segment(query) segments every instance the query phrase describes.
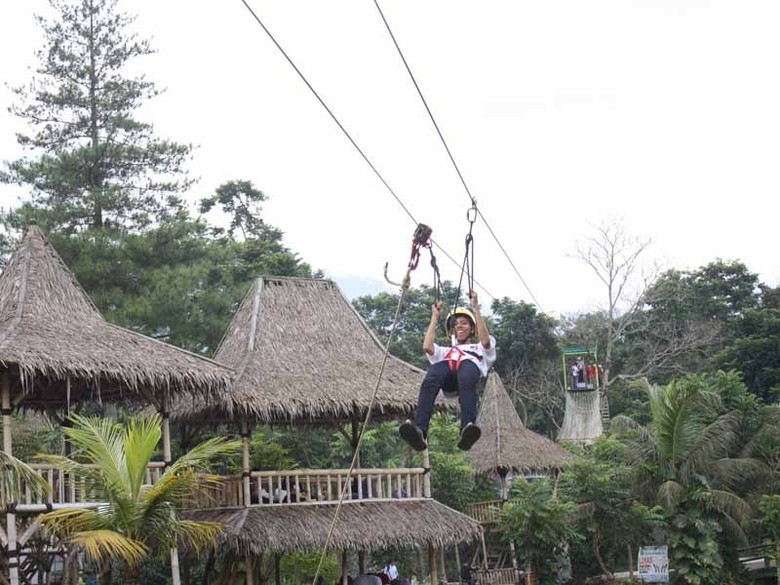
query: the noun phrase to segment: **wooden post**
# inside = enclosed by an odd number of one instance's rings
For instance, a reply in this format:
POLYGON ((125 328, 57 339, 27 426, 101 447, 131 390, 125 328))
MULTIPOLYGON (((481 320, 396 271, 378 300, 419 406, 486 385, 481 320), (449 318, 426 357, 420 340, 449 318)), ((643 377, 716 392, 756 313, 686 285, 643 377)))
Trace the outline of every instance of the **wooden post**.
POLYGON ((445 552, 445 548, 443 546, 439 548, 440 554, 441 565, 442 577, 442 581, 446 582, 448 581, 447 577, 446 566, 445 552))
POLYGON ((358 564, 359 574, 365 574, 365 551, 361 550, 359 551, 358 552, 358 564))
POLYGON ((433 545, 429 545, 428 550, 428 557, 430 576, 430 581, 431 585, 438 585, 438 578, 436 565, 436 561, 435 550, 433 545))
POLYGON ((348 585, 347 572, 347 553, 345 549, 341 555, 341 581, 342 585, 348 585))
POLYGON ((251 433, 246 417, 242 417, 240 423, 240 431, 242 439, 242 476, 244 500, 244 506, 247 507, 251 505, 251 487, 250 483, 251 479, 250 456, 250 443, 251 433))
MULTIPOLYGON (((0 401, 2 409, 3 435, 3 450, 5 454, 12 456, 11 420, 11 414, 10 383, 8 370, 4 370, 0 375, 0 401)), ((7 525, 6 528, 6 533, 8 544, 7 549, 10 583, 10 585, 19 585, 19 562, 17 546, 16 515, 10 511, 14 508, 10 505, 6 514, 7 525)))
POLYGON ((0 380, 2 399, 1 398, 2 408, 3 438, 3 449, 5 454, 12 455, 11 424, 11 415, 10 384, 8 371, 4 370, 0 375, 0 380))
MULTIPOLYGON (((70 376, 66 375, 66 393, 65 418, 60 427, 72 427, 72 421, 70 420, 71 412, 71 383, 70 376)), ((71 442, 65 435, 64 440, 64 450, 65 456, 69 458, 72 452, 72 447, 71 442)))
MULTIPOLYGON (((160 412, 162 419, 163 456, 166 469, 172 462, 172 456, 170 430, 169 396, 167 390, 163 394, 160 412)), ((180 585, 181 581, 179 557, 177 547, 170 548, 172 583, 174 585, 180 585)))
POLYGON ((488 565, 487 549, 486 544, 484 530, 480 533, 483 556, 483 568, 487 570, 489 568, 488 565))
POLYGON ((455 549, 455 554, 457 569, 457 578, 459 583, 461 583, 461 566, 462 568, 459 550, 459 545, 456 544, 455 549))
POLYGON ((254 585, 254 566, 253 559, 250 553, 247 553, 245 557, 245 585, 254 585))
POLYGON ((423 468, 427 470, 423 478, 423 496, 427 498, 431 498, 432 497, 430 473, 430 465, 429 452, 426 448, 422 453, 422 462, 423 468))
POLYGON ((513 569, 515 570, 515 574, 518 574, 518 569, 519 569, 517 560, 515 544, 514 540, 511 540, 509 544, 510 544, 510 549, 512 557, 512 561, 513 569))

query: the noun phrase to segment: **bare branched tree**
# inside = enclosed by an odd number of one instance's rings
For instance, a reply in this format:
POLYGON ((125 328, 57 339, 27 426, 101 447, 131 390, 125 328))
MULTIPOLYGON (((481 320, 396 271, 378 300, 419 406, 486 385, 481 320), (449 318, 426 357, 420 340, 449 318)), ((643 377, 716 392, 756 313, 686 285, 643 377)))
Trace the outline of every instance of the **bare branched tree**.
POLYGON ((644 296, 657 277, 658 269, 654 267, 649 272, 643 271, 640 262, 640 257, 651 243, 650 239, 641 240, 628 234, 620 221, 606 221, 596 228, 596 234, 582 242, 578 242, 576 256, 589 266, 606 287, 607 293, 607 306, 604 312, 606 321, 607 336, 603 367, 602 390, 606 391, 609 387, 613 348, 616 340, 620 339, 631 325, 636 322, 643 303, 644 296))
POLYGON ((541 413, 543 417, 556 431, 560 430, 560 422, 563 418, 564 404, 564 391, 559 370, 552 364, 550 368, 540 370, 536 367, 527 367, 525 372, 519 369, 510 373, 504 383, 509 390, 514 404, 519 407, 522 421, 527 425, 529 411, 541 413))

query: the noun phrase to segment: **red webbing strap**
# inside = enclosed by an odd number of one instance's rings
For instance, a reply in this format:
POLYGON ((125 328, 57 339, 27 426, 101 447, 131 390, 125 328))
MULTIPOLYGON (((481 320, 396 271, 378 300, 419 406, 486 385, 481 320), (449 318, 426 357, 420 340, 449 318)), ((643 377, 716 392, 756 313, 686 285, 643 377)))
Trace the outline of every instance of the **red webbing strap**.
POLYGON ((462 350, 456 346, 452 346, 445 354, 445 359, 447 359, 449 368, 452 373, 458 370, 465 354, 462 350), (452 356, 453 352, 457 354, 457 360, 453 360, 452 356))

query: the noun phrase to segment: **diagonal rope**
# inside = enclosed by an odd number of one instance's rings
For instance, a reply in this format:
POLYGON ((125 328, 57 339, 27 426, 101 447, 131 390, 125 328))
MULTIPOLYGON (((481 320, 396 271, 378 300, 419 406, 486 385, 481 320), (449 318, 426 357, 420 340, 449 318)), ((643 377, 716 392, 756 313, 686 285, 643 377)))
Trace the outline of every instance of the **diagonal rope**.
POLYGON ((360 431, 358 440, 346 478, 340 493, 338 502, 317 567, 313 580, 312 585, 316 584, 328 550, 341 508, 347 491, 351 484, 351 480, 362 445, 364 434, 370 422, 373 406, 389 354, 389 348, 398 325, 399 317, 405 296, 410 284, 410 275, 413 268, 409 267, 401 285, 401 291, 393 322, 384 351, 383 358, 377 377, 376 382, 362 427, 360 431))

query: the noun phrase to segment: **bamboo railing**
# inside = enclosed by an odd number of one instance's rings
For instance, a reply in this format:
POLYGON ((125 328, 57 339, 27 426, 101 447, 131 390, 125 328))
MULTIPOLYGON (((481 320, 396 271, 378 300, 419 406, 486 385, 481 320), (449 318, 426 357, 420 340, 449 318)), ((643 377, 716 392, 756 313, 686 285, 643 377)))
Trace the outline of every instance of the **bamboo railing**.
MULTIPOLYGON (((348 482, 349 469, 266 471, 252 471, 248 477, 250 501, 245 501, 244 477, 240 476, 219 476, 199 498, 198 506, 225 507, 252 505, 276 505, 326 503, 338 502, 343 491, 343 501, 424 497, 424 468, 401 468, 397 469, 354 469, 348 482)), ((56 505, 98 503, 88 477, 59 470, 50 464, 34 463, 29 466, 47 481, 50 489, 42 501, 36 500, 27 486, 23 486, 23 498, 17 503, 21 505, 46 504, 56 505)), ((164 462, 152 462, 147 469, 145 483, 153 484, 161 477, 165 466, 164 462)))
POLYGON ((244 479, 241 475, 223 478, 221 484, 210 491, 208 504, 215 507, 228 506, 305 504, 338 502, 343 492, 343 501, 418 498, 424 497, 423 477, 425 472, 424 468, 403 468, 399 469, 354 469, 348 482, 349 469, 272 471, 252 471, 249 477, 250 502, 245 502, 244 479))
POLYGON ((479 585, 516 585, 520 582, 520 578, 516 569, 510 568, 479 570, 474 570, 473 574, 476 580, 479 585))
MULTIPOLYGON (((23 498, 17 503, 22 505, 39 504, 61 504, 92 503, 96 502, 89 478, 83 475, 63 471, 50 464, 34 463, 28 465, 45 479, 49 486, 49 491, 46 495, 44 501, 34 498, 28 486, 22 485, 23 498)), ((147 467, 145 483, 154 484, 161 476, 166 465, 162 462, 153 462, 147 467)))
POLYGON ((481 524, 490 524, 498 521, 500 510, 504 503, 504 500, 499 499, 475 503, 468 505, 465 513, 476 520, 481 524))

